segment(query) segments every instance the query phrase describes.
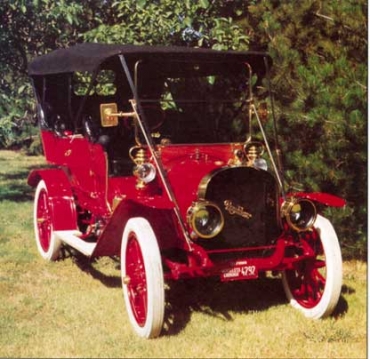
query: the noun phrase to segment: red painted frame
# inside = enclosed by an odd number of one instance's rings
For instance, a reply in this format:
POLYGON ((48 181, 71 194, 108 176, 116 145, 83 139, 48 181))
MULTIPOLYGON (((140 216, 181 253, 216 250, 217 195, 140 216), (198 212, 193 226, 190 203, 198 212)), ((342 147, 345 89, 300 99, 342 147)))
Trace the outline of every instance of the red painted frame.
MULTIPOLYGON (((254 279, 262 272, 294 269, 303 260, 314 258, 314 254, 309 246, 304 246, 305 241, 297 241, 297 235, 285 224, 279 237, 274 245, 269 246, 207 251, 194 242, 189 245, 173 212, 174 206, 167 196, 159 179, 141 189, 136 189, 136 179, 133 175, 125 177, 108 177, 107 156, 101 145, 92 143, 82 136, 68 134, 63 138, 50 131, 41 130, 41 135, 46 158, 49 163, 57 165, 59 169, 34 170, 27 181, 34 187, 41 178, 46 182, 54 211, 64 215, 55 217, 54 229, 63 230, 78 229, 77 221, 78 213, 75 199, 78 198, 78 205, 93 214, 94 218, 101 218, 104 226, 92 256, 119 255, 122 232, 128 219, 135 216, 141 216, 147 218, 153 227, 163 258, 166 279, 174 279, 195 277, 220 276, 222 280, 254 279), (266 257, 240 256, 237 260, 211 259, 212 255, 225 253, 250 253, 262 249, 270 249, 272 254, 266 257), (166 256, 166 250, 177 249, 185 253, 186 261, 179 262, 166 256), (285 256, 288 247, 299 247, 302 255, 291 257, 285 256)), ((197 199, 197 192, 200 180, 207 174, 228 164, 234 157, 234 150, 243 148, 241 143, 240 144, 180 145, 157 146, 156 151, 160 152, 163 165, 168 174, 168 179, 174 191, 183 221, 186 222, 186 212, 191 203, 197 199)), ((296 193, 295 196, 308 199, 332 206, 343 206, 346 202, 338 197, 321 193, 296 193)))

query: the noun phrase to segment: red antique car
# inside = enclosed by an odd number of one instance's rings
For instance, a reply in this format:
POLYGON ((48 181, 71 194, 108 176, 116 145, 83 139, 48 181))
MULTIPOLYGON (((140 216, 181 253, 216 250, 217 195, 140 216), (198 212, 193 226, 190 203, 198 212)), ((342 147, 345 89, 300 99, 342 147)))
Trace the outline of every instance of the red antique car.
POLYGON ((257 52, 222 52, 205 49, 97 44, 81 44, 65 49, 60 49, 35 59, 28 68, 37 101, 39 124, 45 157, 51 167, 32 170, 27 182, 35 188, 34 225, 38 252, 48 261, 58 260, 62 246, 69 246, 89 257, 120 256, 122 285, 129 319, 137 335, 148 338, 159 336, 163 325, 165 304, 164 281, 201 277, 217 277, 222 281, 232 281, 256 279, 268 271, 282 274, 282 282, 289 302, 311 319, 329 316, 336 306, 341 292, 342 276, 341 251, 333 225, 318 212, 327 206, 342 207, 346 201, 332 195, 322 193, 288 192, 284 180, 268 75, 272 62, 268 54, 257 52))

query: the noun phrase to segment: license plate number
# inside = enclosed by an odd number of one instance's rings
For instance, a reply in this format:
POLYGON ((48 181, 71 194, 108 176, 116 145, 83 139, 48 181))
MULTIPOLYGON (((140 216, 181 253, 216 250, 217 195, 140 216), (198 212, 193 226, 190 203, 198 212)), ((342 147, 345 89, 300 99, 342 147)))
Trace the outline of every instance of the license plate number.
POLYGON ((222 281, 242 280, 243 279, 253 279, 258 278, 258 272, 256 266, 252 265, 247 265, 243 266, 233 267, 222 270, 220 277, 222 281))

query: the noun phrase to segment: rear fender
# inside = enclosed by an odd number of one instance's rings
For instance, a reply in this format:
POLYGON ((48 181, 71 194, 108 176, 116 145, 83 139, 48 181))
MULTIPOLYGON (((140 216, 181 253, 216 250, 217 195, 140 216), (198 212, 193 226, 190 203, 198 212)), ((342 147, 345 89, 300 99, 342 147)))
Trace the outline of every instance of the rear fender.
POLYGON ((296 193, 291 193, 286 196, 289 197, 295 197, 309 199, 309 200, 323 204, 327 206, 334 207, 343 207, 346 205, 346 201, 343 199, 339 197, 330 194, 318 192, 309 193, 303 192, 298 192, 296 193))
POLYGON ((48 191, 48 195, 53 214, 53 228, 55 231, 60 230, 73 230, 77 229, 77 219, 75 203, 73 195, 69 181, 65 173, 59 169, 45 169, 41 170, 35 170, 30 173, 27 182, 32 187, 36 187, 42 179, 45 183, 48 191))
POLYGON ((112 216, 98 240, 97 245, 91 257, 120 255, 121 244, 123 232, 127 222, 130 218, 139 217, 145 218, 152 227, 157 239, 160 250, 172 248, 185 248, 185 238, 184 241, 176 225, 176 219, 173 208, 155 208, 147 206, 132 200, 123 200, 115 209, 112 216))

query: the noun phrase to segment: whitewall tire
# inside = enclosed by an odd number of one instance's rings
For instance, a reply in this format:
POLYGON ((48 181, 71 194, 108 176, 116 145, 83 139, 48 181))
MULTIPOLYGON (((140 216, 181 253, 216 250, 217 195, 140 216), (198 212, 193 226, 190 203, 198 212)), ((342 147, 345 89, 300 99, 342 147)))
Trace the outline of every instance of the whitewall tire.
POLYGON ((282 276, 283 286, 287 297, 291 305, 295 308, 303 312, 306 317, 317 319, 326 317, 330 315, 336 307, 341 293, 342 281, 342 260, 341 251, 336 233, 330 221, 322 216, 318 215, 314 225, 315 231, 308 235, 307 243, 314 252, 315 256, 300 263, 298 269, 284 271, 282 276))
POLYGON ((53 261, 57 260, 60 254, 61 242, 60 240, 56 238, 53 228, 53 211, 50 202, 47 188, 45 183, 42 179, 38 184, 36 190, 34 204, 34 223, 35 237, 38 251, 43 258, 49 261, 53 261))
POLYGON ((163 325, 164 313, 164 279, 160 252, 158 246, 156 237, 150 225, 145 218, 131 218, 127 223, 125 227, 122 239, 121 254, 121 270, 123 293, 129 320, 134 330, 140 337, 147 338, 154 338, 159 336, 163 325))

